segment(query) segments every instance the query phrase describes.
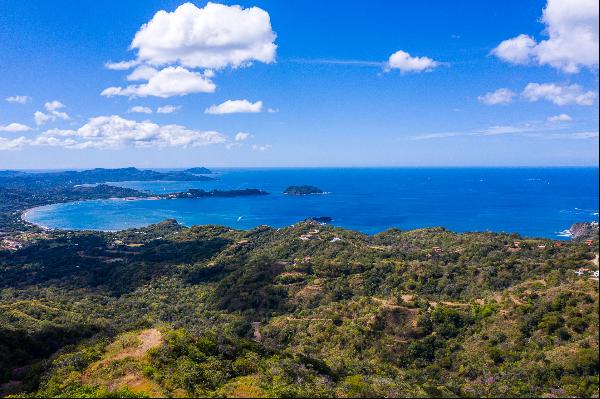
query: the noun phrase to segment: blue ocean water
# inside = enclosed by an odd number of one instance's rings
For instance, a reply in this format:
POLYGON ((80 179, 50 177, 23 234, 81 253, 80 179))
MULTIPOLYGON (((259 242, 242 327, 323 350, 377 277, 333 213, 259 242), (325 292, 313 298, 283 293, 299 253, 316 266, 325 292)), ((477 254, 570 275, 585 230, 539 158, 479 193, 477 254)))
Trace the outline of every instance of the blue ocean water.
POLYGON ((480 231, 515 232, 527 236, 560 238, 574 222, 598 220, 598 168, 325 168, 287 169, 216 169, 218 180, 209 182, 123 182, 111 184, 158 193, 184 191, 189 188, 218 189, 260 188, 270 192, 269 196, 167 200, 102 200, 50 205, 30 210, 25 217, 30 221, 50 228, 112 230, 143 226, 170 218, 176 219, 184 225, 219 224, 241 229, 248 229, 262 224, 278 227, 289 225, 308 217, 331 216, 334 225, 373 234, 394 227, 405 230, 424 227, 443 226, 454 231, 480 231), (289 196, 281 194, 288 185, 315 185, 328 193, 323 195, 289 196))

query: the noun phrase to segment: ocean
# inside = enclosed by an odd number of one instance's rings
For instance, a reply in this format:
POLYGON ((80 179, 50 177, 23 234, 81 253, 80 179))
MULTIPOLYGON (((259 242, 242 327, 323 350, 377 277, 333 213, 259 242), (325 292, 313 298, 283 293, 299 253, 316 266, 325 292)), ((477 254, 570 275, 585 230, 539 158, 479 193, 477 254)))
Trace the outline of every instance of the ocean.
POLYGON ((248 229, 260 225, 282 227, 310 217, 330 216, 333 225, 372 234, 394 227, 404 230, 427 227, 442 226, 457 232, 478 231, 511 232, 533 237, 568 238, 567 230, 574 222, 598 220, 598 168, 301 168, 233 169, 215 169, 217 180, 208 182, 122 182, 110 184, 158 193, 184 191, 190 188, 213 189, 259 188, 270 192, 268 196, 163 200, 98 200, 49 205, 30 210, 25 216, 27 220, 50 228, 71 229, 116 230, 143 226, 173 218, 185 225, 217 224, 239 229, 248 229), (282 190, 291 185, 315 185, 327 194, 296 196, 283 195, 282 190))

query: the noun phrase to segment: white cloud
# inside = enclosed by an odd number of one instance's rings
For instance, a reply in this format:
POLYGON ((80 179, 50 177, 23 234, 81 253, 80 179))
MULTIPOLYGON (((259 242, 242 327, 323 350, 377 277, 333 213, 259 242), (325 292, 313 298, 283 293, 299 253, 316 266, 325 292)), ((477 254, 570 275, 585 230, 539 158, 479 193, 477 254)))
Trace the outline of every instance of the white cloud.
POLYGON ((31 130, 32 129, 28 126, 23 124, 17 123, 11 123, 7 125, 0 125, 0 132, 22 132, 31 130))
POLYGON ((120 87, 110 87, 102 91, 101 95, 108 97, 116 96, 139 97, 153 96, 165 98, 173 96, 181 96, 193 93, 211 93, 215 91, 215 86, 213 82, 200 73, 191 71, 179 66, 177 67, 168 67, 161 70, 149 79, 147 83, 138 85, 130 85, 124 88, 120 87))
POLYGON ((213 105, 203 111, 207 114, 213 114, 218 115, 222 114, 243 113, 257 113, 261 112, 263 104, 261 100, 254 103, 249 102, 249 101, 245 99, 243 100, 228 100, 218 105, 213 105))
POLYGON ((149 80, 157 74, 158 70, 152 67, 145 65, 143 65, 138 67, 131 73, 127 76, 127 80, 130 81, 149 80))
POLYGON ((522 34, 514 38, 502 41, 491 53, 506 61, 515 64, 527 64, 531 61, 533 49, 535 48, 536 44, 535 40, 529 36, 524 34, 522 34))
POLYGON ((548 36, 548 40, 543 40, 538 43, 532 38, 523 34, 511 39, 501 42, 491 53, 508 62, 516 64, 526 64, 532 62, 542 65, 548 65, 568 73, 578 73, 582 67, 593 69, 598 67, 598 51, 599 43, 598 36, 599 6, 597 0, 548 0, 546 7, 543 12, 542 21, 546 26, 544 31, 548 36))
POLYGON ((572 119, 568 114, 562 113, 562 114, 551 116, 547 118, 548 122, 552 122, 553 123, 558 122, 571 121, 572 119))
POLYGON ((529 83, 522 92, 522 95, 531 102, 537 101, 541 99, 544 99, 560 106, 573 104, 580 105, 592 105, 596 97, 596 93, 589 91, 584 91, 581 86, 576 84, 568 85, 562 85, 551 83, 537 84, 539 83, 529 83))
POLYGON ((557 139, 578 140, 598 138, 598 131, 576 132, 556 132, 565 129, 560 127, 550 126, 537 122, 525 123, 514 125, 498 125, 476 130, 457 132, 451 132, 431 133, 416 135, 409 138, 411 140, 422 140, 445 139, 456 137, 492 137, 502 135, 511 135, 529 138, 550 139, 557 139))
POLYGON ((48 113, 44 113, 40 111, 36 111, 34 114, 34 121, 38 126, 50 121, 56 121, 57 119, 68 120, 70 119, 69 115, 65 112, 57 110, 64 108, 66 106, 59 101, 55 100, 53 101, 44 103, 44 107, 48 113))
POLYGON ((195 147, 223 143, 227 140, 223 135, 214 131, 203 131, 193 130, 177 125, 159 125, 148 121, 140 122, 124 119, 117 115, 93 117, 83 126, 76 130, 67 130, 53 129, 46 131, 30 142, 31 145, 37 145, 60 146, 75 149, 95 148, 100 149, 115 149, 129 146, 145 148, 150 147, 195 147))
POLYGON ((252 147, 252 150, 255 151, 264 151, 268 150, 273 147, 272 146, 268 144, 264 145, 258 145, 254 144, 252 147))
POLYGON ((129 60, 131 61, 110 62, 105 63, 106 68, 113 70, 126 70, 136 66, 140 63, 138 60, 129 60))
POLYGON ((238 132, 235 136, 235 141, 243 141, 249 138, 250 136, 250 134, 245 132, 238 132))
POLYGON ((12 103, 24 104, 28 103, 31 99, 29 96, 21 95, 17 95, 13 96, 10 96, 5 99, 7 102, 12 103))
POLYGON ((152 113, 152 109, 148 108, 150 107, 139 106, 136 106, 129 108, 128 113, 141 113, 150 114, 152 113))
POLYGON ((564 130, 565 126, 553 125, 549 125, 541 121, 530 121, 521 123, 509 125, 494 125, 484 128, 476 129, 476 130, 448 132, 422 134, 410 137, 413 140, 423 140, 456 137, 487 137, 503 135, 517 135, 531 137, 545 137, 553 131, 557 131, 564 130))
POLYGON ((28 142, 29 140, 24 137, 20 137, 12 139, 8 139, 6 138, 0 137, 0 151, 13 150, 19 150, 23 148, 28 142))
POLYGON ((429 71, 440 65, 440 63, 428 57, 414 57, 405 51, 399 50, 390 56, 385 70, 397 69, 404 73, 429 71))
POLYGON ((130 48, 138 51, 135 60, 105 63, 106 67, 113 70, 126 70, 136 67, 127 77, 127 81, 143 81, 139 84, 123 87, 113 86, 102 91, 101 95, 108 97, 115 96, 139 97, 154 96, 165 98, 196 93, 213 93, 216 87, 212 80, 215 75, 214 69, 248 66, 255 62, 271 63, 275 61, 276 46, 274 42, 276 35, 272 30, 268 12, 256 7, 246 8, 212 3, 208 3, 202 9, 189 2, 177 7, 174 12, 158 11, 147 24, 142 25, 132 40, 130 48))
POLYGON ((244 9, 239 6, 229 6, 208 2, 204 8, 199 8, 191 3, 185 3, 172 12, 158 11, 148 23, 144 24, 136 34, 130 48, 138 50, 138 59, 152 65, 162 65, 176 63, 192 68, 222 68, 227 66, 236 67, 245 65, 253 61, 272 63, 275 58, 276 46, 274 42, 276 35, 272 30, 268 13, 257 7, 244 9))
POLYGON ((486 94, 478 97, 478 100, 483 103, 488 105, 492 105, 503 104, 503 105, 511 103, 516 94, 512 91, 506 88, 500 88, 493 92, 486 93, 486 94))
POLYGON ((38 126, 43 124, 53 119, 51 115, 45 114, 44 113, 40 111, 36 111, 34 114, 34 120, 36 124, 38 126))
POLYGON ((46 102, 44 106, 47 111, 55 111, 57 110, 66 107, 62 103, 56 100, 54 100, 50 102, 46 102))
POLYGON ((180 107, 182 106, 164 105, 166 106, 162 106, 158 107, 156 112, 160 114, 168 114, 173 113, 182 108, 180 107))
POLYGON ((267 111, 269 113, 275 113, 279 112, 279 109, 275 108, 268 108, 267 111))

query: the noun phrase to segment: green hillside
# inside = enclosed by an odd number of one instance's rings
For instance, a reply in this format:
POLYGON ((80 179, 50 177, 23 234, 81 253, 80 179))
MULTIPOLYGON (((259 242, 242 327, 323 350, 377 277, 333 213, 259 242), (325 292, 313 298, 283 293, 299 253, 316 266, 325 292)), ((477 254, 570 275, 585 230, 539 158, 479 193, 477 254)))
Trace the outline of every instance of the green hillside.
POLYGON ((597 269, 598 243, 571 242, 556 246, 552 241, 491 233, 456 234, 441 228, 407 231, 391 230, 372 236, 307 221, 284 229, 261 227, 245 232, 217 226, 184 228, 172 220, 145 228, 112 233, 52 231, 31 240, 22 249, 0 251, 0 352, 2 393, 29 396, 229 396, 236 397, 315 396, 363 397, 379 396, 598 396, 598 281, 587 272, 579 277, 574 271, 581 268, 597 269))

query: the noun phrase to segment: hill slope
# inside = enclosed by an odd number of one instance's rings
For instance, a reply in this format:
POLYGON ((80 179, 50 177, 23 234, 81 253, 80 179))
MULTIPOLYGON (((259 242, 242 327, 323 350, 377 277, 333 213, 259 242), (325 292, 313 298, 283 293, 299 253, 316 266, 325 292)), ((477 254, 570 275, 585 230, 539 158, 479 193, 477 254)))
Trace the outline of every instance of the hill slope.
POLYGON ((597 239, 591 246, 575 241, 557 247, 551 241, 490 233, 456 234, 440 228, 409 231, 391 230, 372 236, 307 221, 281 230, 261 227, 246 232, 215 226, 184 228, 172 220, 145 228, 112 233, 55 231, 17 251, 0 251, 0 349, 7 354, 0 365, 3 391, 43 396, 130 395, 173 396, 455 396, 598 396, 598 282, 587 273, 579 276, 573 271, 583 267, 596 270, 593 261, 598 250, 597 239))

